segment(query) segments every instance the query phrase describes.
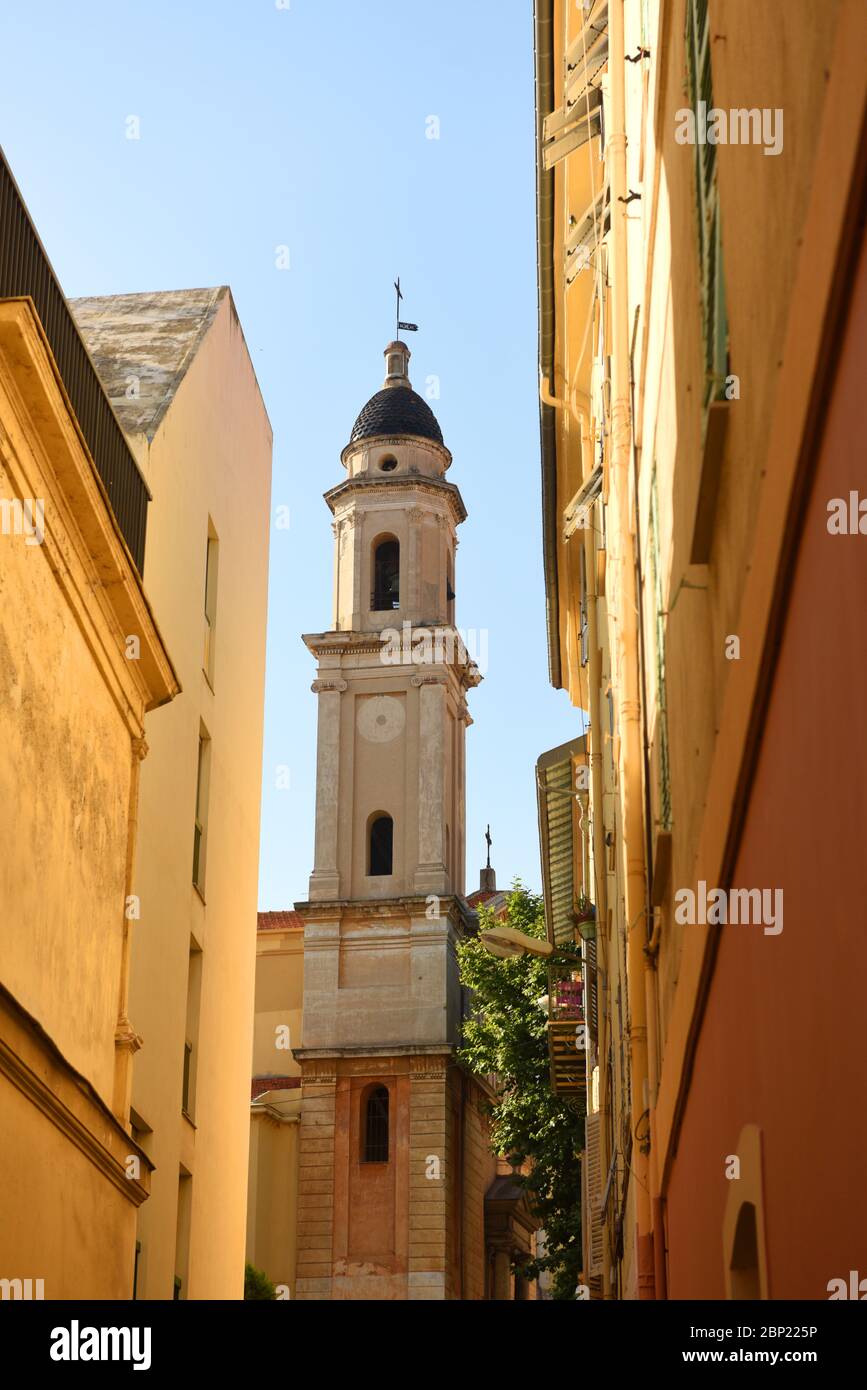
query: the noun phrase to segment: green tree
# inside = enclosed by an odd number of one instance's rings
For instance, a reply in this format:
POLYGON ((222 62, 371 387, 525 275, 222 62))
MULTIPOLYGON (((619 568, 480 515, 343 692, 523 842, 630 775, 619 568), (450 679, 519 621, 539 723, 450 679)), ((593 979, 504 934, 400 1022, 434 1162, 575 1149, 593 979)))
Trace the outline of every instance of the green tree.
MULTIPOLYGON (((551 1271, 553 1296, 558 1299, 574 1299, 582 1266, 579 1152, 584 1142, 584 1123, 565 1098, 551 1091, 547 1034, 547 1012, 536 1002, 548 992, 548 973, 545 959, 529 955, 504 960, 490 955, 477 937, 467 937, 457 945, 462 983, 472 990, 473 1016, 465 1022, 460 1058, 475 1074, 498 1073, 503 1092, 491 1110, 491 1143, 493 1150, 518 1164, 530 1160, 530 1174, 516 1176, 545 1231, 547 1252, 543 1258, 523 1264, 519 1272, 526 1278, 535 1279, 543 1268, 551 1271)), ((543 898, 530 892, 516 879, 508 903, 507 925, 532 936, 545 938, 543 898)), ((484 906, 479 913, 481 930, 498 924, 484 906)))
POLYGON ((245 1271, 244 1300, 276 1300, 276 1288, 263 1271, 257 1269, 250 1264, 246 1262, 245 1271))

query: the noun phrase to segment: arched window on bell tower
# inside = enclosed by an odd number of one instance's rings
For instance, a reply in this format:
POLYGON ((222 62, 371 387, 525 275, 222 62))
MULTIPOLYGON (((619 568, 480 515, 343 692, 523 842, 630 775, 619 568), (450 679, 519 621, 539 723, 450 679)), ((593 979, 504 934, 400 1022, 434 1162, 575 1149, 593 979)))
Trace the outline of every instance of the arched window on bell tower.
POLYGON ((387 1163, 389 1159, 389 1090, 385 1087, 377 1086, 368 1091, 362 1103, 362 1162, 368 1163, 377 1162, 387 1163))
POLYGON ((393 819, 385 813, 376 813, 369 822, 368 837, 368 876, 390 876, 393 871, 393 819))
POLYGON ((373 580, 371 602, 371 611, 377 611, 399 609, 400 596, 400 544, 394 536, 385 536, 376 541, 373 548, 372 565, 373 580))

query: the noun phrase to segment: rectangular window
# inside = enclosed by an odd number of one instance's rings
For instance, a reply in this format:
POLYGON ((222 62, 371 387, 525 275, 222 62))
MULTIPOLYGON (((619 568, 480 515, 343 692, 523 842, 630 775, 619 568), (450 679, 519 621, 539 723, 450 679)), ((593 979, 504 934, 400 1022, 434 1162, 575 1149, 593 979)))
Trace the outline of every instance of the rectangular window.
POLYGON ((587 665, 589 653, 588 644, 589 627, 588 622, 588 605, 586 559, 583 534, 579 556, 580 582, 580 659, 582 667, 587 665))
POLYGON ((724 398, 725 380, 728 369, 728 325, 725 299, 717 177, 716 145, 699 138, 699 102, 704 103, 703 113, 713 108, 710 30, 707 0, 687 0, 686 54, 689 100, 696 117, 696 142, 694 146, 699 261, 703 322, 705 381, 704 405, 705 421, 711 402, 724 398))
POLYGON ((204 892, 207 839, 207 815, 209 786, 211 741, 205 729, 201 727, 199 736, 194 841, 192 878, 195 886, 204 898, 204 892))
POLYGON ((186 1115, 191 1115, 191 1078, 193 1047, 191 1041, 186 1041, 184 1051, 182 1095, 182 1110, 186 1115))
POLYGON ((203 669, 211 686, 214 682, 214 668, 217 604, 218 552, 219 543, 212 523, 209 517, 206 551, 204 597, 204 632, 203 669))
POLYGON ((659 801, 659 828, 665 831, 671 830, 672 821, 667 718, 667 703, 665 653, 665 619, 659 550, 658 494, 655 464, 651 477, 650 500, 649 548, 651 566, 652 596, 655 612, 656 698, 656 731, 655 738, 657 761, 659 801))
POLYGON ((176 1241, 174 1291, 174 1300, 184 1301, 183 1289, 187 1286, 188 1281, 191 1221, 192 1176, 182 1167, 179 1172, 176 1229, 176 1241))
POLYGON ((201 988, 203 953, 195 939, 191 936, 188 964, 188 972, 182 1090, 182 1111, 193 1122, 195 1115, 201 988))

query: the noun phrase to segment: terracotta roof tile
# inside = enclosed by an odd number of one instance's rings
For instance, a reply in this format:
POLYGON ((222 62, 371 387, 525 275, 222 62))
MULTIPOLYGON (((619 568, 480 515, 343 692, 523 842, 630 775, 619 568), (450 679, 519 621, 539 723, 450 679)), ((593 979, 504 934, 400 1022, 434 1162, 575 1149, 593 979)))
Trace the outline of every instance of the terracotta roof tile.
POLYGON ((257 931, 274 931, 292 929, 303 929, 304 923, 300 914, 293 910, 258 912, 257 931))
POLYGON ((273 1090, 293 1089, 301 1087, 301 1076, 270 1076, 253 1078, 251 1084, 251 1099, 254 1100, 264 1093, 273 1090))

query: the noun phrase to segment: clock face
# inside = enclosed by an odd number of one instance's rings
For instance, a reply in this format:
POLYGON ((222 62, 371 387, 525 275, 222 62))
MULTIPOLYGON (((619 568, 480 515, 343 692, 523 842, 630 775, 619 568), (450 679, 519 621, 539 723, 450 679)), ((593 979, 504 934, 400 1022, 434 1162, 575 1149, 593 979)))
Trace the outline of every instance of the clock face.
POLYGON ((404 701, 390 696, 374 696, 366 698, 359 703, 357 718, 357 727, 360 734, 369 741, 383 743, 393 740, 403 731, 405 720, 404 701))

